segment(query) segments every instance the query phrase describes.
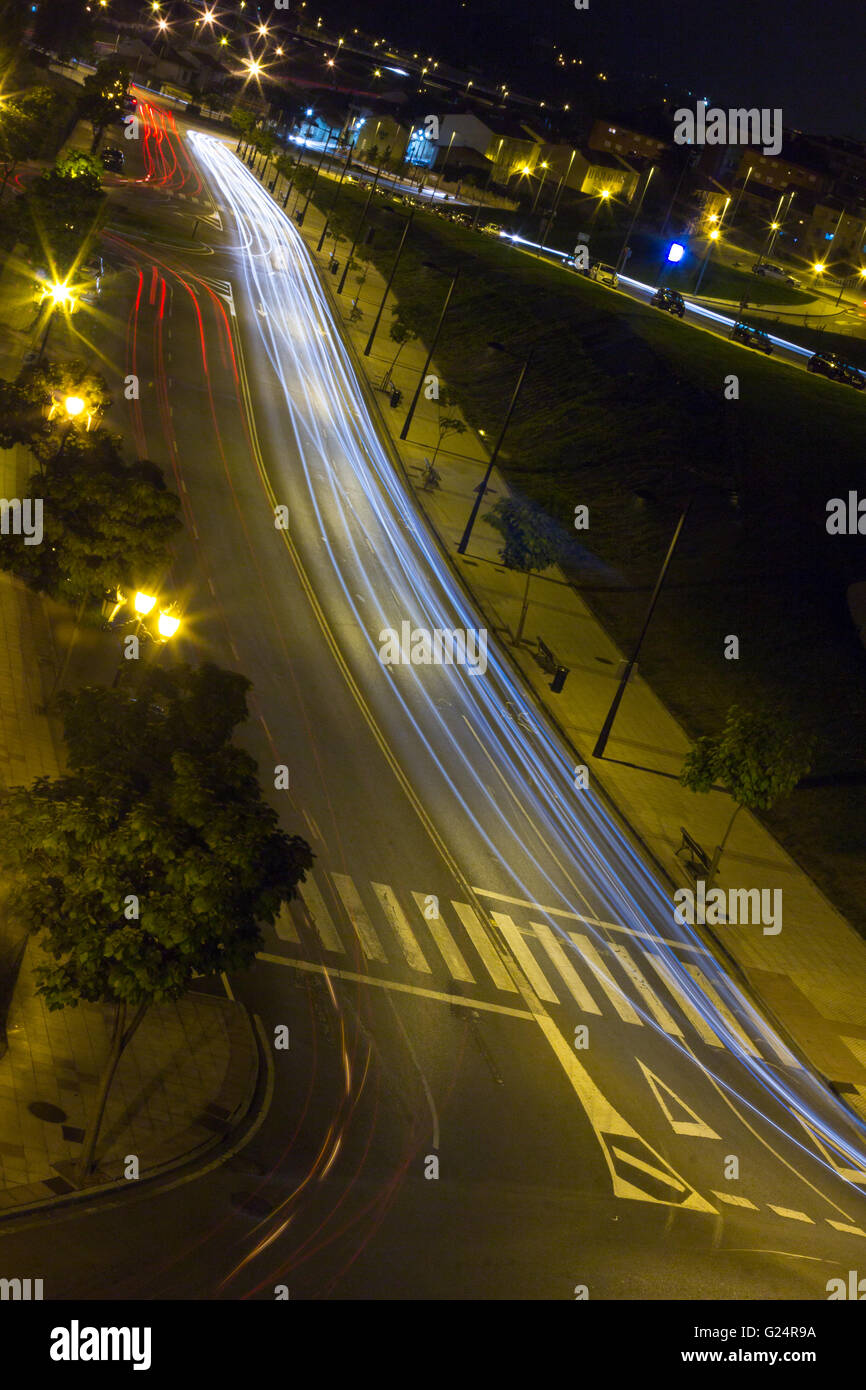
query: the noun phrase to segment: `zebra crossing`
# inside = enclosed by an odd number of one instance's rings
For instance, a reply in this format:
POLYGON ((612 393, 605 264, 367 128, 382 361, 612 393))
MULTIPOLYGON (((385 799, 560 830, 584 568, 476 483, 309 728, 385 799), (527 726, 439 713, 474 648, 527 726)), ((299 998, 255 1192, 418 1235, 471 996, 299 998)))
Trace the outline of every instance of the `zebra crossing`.
MULTIPOLYGON (((694 1041, 689 1029, 709 1048, 724 1049, 728 1044, 717 1018, 748 1056, 799 1069, 800 1064, 756 1012, 749 1017, 750 1036, 694 959, 680 959, 680 964, 696 987, 694 994, 657 945, 662 938, 584 916, 527 904, 520 923, 514 919, 514 899, 498 898, 511 912, 494 905, 498 895, 479 889, 478 894, 491 902, 488 915, 500 939, 496 942, 473 904, 454 899, 446 904, 435 895, 414 891, 401 895, 389 884, 373 881, 360 887, 346 872, 310 873, 299 889, 300 902, 284 908, 275 926, 279 938, 293 947, 303 948, 303 933, 312 932, 335 966, 357 960, 358 948, 367 966, 406 970, 422 985, 445 972, 457 990, 470 985, 519 997, 515 966, 545 1006, 575 1005, 583 1014, 615 1018, 633 1028, 654 1024, 672 1039, 694 1041), (538 918, 543 914, 581 923, 583 931, 563 926, 558 930, 538 918), (592 941, 587 929, 593 926, 607 928, 607 936, 620 932, 626 940, 592 941)), ((670 943, 684 955, 707 955, 700 946, 670 943)))

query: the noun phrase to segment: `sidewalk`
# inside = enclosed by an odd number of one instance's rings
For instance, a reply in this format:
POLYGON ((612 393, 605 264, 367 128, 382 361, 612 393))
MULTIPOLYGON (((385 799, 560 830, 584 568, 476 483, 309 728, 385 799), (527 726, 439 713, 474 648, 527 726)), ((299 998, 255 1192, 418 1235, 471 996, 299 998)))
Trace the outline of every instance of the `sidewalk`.
MULTIPOLYGON (((591 786, 602 790, 652 857, 671 890, 694 885, 677 854, 683 826, 709 855, 720 841, 733 809, 732 799, 721 791, 698 796, 679 785, 678 776, 690 742, 682 728, 638 674, 630 681, 603 759, 590 756, 615 690, 623 656, 577 592, 553 569, 533 578, 525 644, 509 651, 537 702, 544 706, 574 750, 575 762, 589 766, 591 786), (540 636, 570 673, 563 692, 555 696, 533 650, 540 636)), ((740 811, 716 880, 718 887, 782 888, 783 931, 765 936, 759 927, 714 928, 713 944, 765 1012, 809 1062, 862 1117, 866 1119, 866 943, 752 814, 740 811)), ((478 516, 468 556, 458 558, 456 549, 489 456, 471 428, 459 438, 460 453, 443 446, 435 460, 442 484, 432 493, 420 488, 424 460, 436 447, 435 404, 421 395, 407 444, 397 438, 426 356, 424 344, 412 343, 401 353, 392 378, 404 393, 400 409, 389 409, 387 396, 369 391, 419 502, 489 627, 516 629, 525 577, 499 564, 500 536, 478 516)), ((358 303, 364 317, 356 325, 347 322, 356 287, 351 274, 338 301, 333 276, 322 274, 362 380, 375 389, 397 351, 387 334, 391 317, 387 305, 370 358, 361 355, 385 282, 371 267, 358 303)), ((328 247, 317 258, 314 249, 323 221, 312 203, 302 233, 319 266, 327 265, 328 247)), ((494 470, 490 505, 509 491, 501 475, 494 470)))
MULTIPOLYGON (((138 1157, 140 1178, 200 1154, 218 1144, 247 1115, 258 1076, 258 1049, 252 1025, 241 1006, 219 997, 193 992, 176 1005, 151 1008, 120 1063, 109 1098, 98 1148, 97 1183, 128 1186, 124 1168, 129 1154, 138 1157)), ((14 978, 22 938, 9 927, 0 881, 0 1004, 15 987, 7 1024, 7 1052, 0 1026, 0 1213, 36 1203, 54 1204, 74 1190, 63 1174, 80 1154, 84 1129, 96 1096, 100 1070, 109 1050, 111 1009, 91 1004, 49 1013, 34 989, 33 970, 39 959, 39 946, 28 940, 16 986, 14 978)), ((0 573, 0 790, 61 773, 63 748, 59 723, 42 712, 55 677, 59 657, 48 616, 50 606, 10 576, 0 573)), ((23 497, 33 462, 23 449, 0 450, 0 498, 23 497)), ((0 373, 8 378, 17 373, 27 336, 10 334, 8 323, 1 326, 0 373)))

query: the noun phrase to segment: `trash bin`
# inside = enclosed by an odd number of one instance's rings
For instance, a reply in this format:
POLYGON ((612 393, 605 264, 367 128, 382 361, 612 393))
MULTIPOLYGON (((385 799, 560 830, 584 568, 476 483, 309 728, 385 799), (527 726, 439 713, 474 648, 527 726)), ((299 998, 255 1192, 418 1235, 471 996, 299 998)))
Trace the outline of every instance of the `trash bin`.
POLYGON ((402 391, 398 388, 396 388, 391 391, 390 398, 390 404, 392 408, 396 408, 400 403, 402 399, 402 391))
POLYGON ((336 275, 338 273, 340 266, 340 261, 335 259, 331 261, 329 268, 332 275, 336 275))

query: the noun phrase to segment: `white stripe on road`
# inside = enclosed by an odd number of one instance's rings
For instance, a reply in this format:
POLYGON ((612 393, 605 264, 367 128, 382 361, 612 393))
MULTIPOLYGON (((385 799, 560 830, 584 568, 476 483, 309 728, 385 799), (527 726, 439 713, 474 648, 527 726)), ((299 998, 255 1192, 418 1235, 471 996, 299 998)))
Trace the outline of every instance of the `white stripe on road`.
POLYGON ((367 958, 387 963, 387 958, 381 943, 353 881, 348 875, 331 872, 331 878, 348 914, 364 953, 367 958))
POLYGON ((381 905, 386 918, 397 936, 407 962, 413 969, 430 974, 432 969, 427 962, 405 914, 390 886, 373 882, 371 885, 381 905))
POLYGON ((465 929, 495 985, 502 991, 516 992, 517 988, 495 951, 476 913, 468 904, 452 900, 452 904, 465 929))
POLYGON ((312 874, 308 874, 305 882, 299 885, 300 894, 310 915, 312 922, 326 950, 345 953, 345 949, 312 874))
POLYGON ((551 928, 544 923, 532 922, 532 926, 538 939, 578 1006, 585 1012, 600 1015, 601 1011, 571 964, 566 953, 560 944, 551 928))
POLYGON ((535 993, 541 999, 558 1005, 559 1001, 534 959, 519 929, 510 916, 497 912, 492 912, 491 916, 505 938, 507 943, 535 993))
POLYGON ((413 891, 413 897, 428 927, 438 949, 453 979, 471 983, 475 982, 467 963, 459 950, 453 937, 438 914, 434 917, 428 917, 424 909, 430 896, 413 891))
POLYGON ((643 1022, 634 1009, 621 988, 610 975, 593 944, 586 937, 574 932, 569 932, 570 937, 596 977, 599 984, 622 1020, 640 1026, 643 1022))

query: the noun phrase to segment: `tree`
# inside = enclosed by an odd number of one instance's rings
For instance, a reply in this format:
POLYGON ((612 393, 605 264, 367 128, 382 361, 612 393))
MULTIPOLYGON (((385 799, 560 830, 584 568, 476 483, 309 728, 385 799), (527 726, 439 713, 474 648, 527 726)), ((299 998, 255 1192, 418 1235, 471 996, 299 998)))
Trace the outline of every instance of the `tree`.
POLYGON ((41 777, 30 789, 15 788, 0 805, 0 864, 11 878, 10 912, 17 924, 40 936, 50 960, 36 971, 37 991, 53 1011, 82 1002, 109 1004, 114 1012, 111 1047, 83 1146, 78 1178, 88 1177, 111 1083, 120 1059, 150 1005, 180 1000, 196 977, 249 968, 262 944, 261 923, 273 924, 284 903, 291 901, 314 859, 308 843, 281 830, 276 813, 262 799, 253 758, 230 742, 235 726, 247 718, 247 679, 208 664, 197 669, 149 667, 131 689, 91 688, 60 696, 69 772, 54 781, 41 777))
POLYGON ((741 809, 768 810, 781 798, 790 794, 800 779, 809 772, 814 751, 814 739, 803 737, 776 714, 748 711, 735 705, 730 707, 721 734, 700 738, 685 758, 680 778, 681 784, 693 791, 706 793, 719 784, 729 792, 736 804, 721 842, 715 852, 707 877, 707 888, 714 877, 736 817, 741 809))
POLYGON ((0 378, 0 448, 9 449, 16 445, 25 445, 32 448, 44 447, 51 435, 51 428, 45 413, 50 403, 50 397, 27 389, 20 381, 12 382, 0 378))
POLYGON ((129 83, 129 71, 124 63, 116 59, 106 59, 98 63, 96 70, 84 79, 82 94, 77 103, 80 117, 91 122, 93 133, 91 152, 95 154, 106 128, 123 114, 125 100, 129 83))
POLYGON ((105 204, 105 194, 101 191, 100 169, 91 157, 82 151, 71 150, 51 170, 44 172, 15 202, 20 215, 19 237, 36 261, 47 261, 52 274, 64 278, 83 255, 98 228, 105 204))
POLYGON ((237 151, 240 151, 241 144, 249 141, 256 124, 256 119, 253 113, 246 108, 236 106, 231 109, 229 120, 232 127, 239 136, 237 151))
POLYGON ((43 500, 43 543, 28 546, 24 535, 4 537, 0 552, 0 569, 12 572, 32 589, 80 606, 101 602, 104 592, 120 585, 131 589, 152 586, 162 575, 170 562, 172 537, 179 528, 179 499, 166 489, 160 467, 145 459, 128 465, 121 457, 116 440, 101 428, 87 433, 74 426, 66 426, 62 448, 54 451, 41 473, 28 480, 29 495, 43 500))
POLYGON ((509 568, 526 572, 526 580, 520 617, 514 641, 521 642, 529 601, 529 587, 532 573, 543 570, 556 562, 563 548, 559 530, 556 523, 532 503, 512 497, 501 498, 485 517, 502 535, 504 542, 500 555, 502 562, 509 568))
POLYGON ((0 186, 1 199, 7 183, 20 162, 38 158, 46 152, 55 134, 57 123, 67 105, 57 93, 46 87, 37 87, 3 104, 0 110, 0 169, 3 177, 0 186))
POLYGON ((386 380, 390 378, 399 357, 403 349, 409 342, 416 341, 418 337, 417 331, 411 328, 402 315, 399 303, 391 311, 395 321, 390 325, 389 335, 392 340, 398 344, 398 349, 386 373, 386 380))
POLYGON ((91 427, 99 422, 112 403, 112 399, 107 383, 101 374, 94 372, 81 358, 62 361, 46 360, 23 368, 15 383, 47 409, 53 428, 44 437, 40 431, 30 448, 40 462, 45 463, 56 451, 57 431, 65 432, 69 427, 64 402, 72 396, 83 401, 82 422, 91 427))
POLYGON ((442 412, 457 407, 459 403, 455 393, 449 388, 445 387, 440 393, 438 401, 437 422, 438 436, 431 463, 435 464, 435 460, 444 440, 448 435, 455 434, 459 435, 467 431, 467 426, 463 420, 456 415, 447 415, 442 412))

